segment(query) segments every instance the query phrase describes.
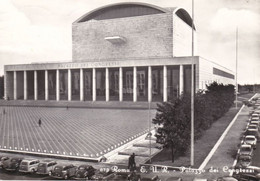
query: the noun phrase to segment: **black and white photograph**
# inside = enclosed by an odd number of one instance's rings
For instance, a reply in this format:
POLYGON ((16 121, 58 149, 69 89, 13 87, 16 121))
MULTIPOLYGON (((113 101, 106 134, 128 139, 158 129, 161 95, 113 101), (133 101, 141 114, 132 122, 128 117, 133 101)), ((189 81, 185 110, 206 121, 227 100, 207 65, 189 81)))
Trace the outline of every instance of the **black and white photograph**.
POLYGON ((137 181, 260 181, 260 0, 95 0, 0 0, 0 180, 104 180, 137 181))

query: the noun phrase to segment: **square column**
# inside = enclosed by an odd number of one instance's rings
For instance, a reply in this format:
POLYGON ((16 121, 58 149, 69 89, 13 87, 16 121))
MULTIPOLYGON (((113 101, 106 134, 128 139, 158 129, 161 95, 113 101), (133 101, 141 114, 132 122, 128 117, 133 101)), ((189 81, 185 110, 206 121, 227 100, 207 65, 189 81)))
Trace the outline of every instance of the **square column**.
POLYGON ((45 70, 45 100, 47 101, 49 99, 48 86, 48 70, 45 70))
POLYGON ((92 78, 93 76, 92 84, 93 82, 92 91, 92 97, 93 101, 96 101, 96 70, 97 69, 93 68, 93 74, 92 78))
POLYGON ((133 102, 137 102, 137 67, 133 67, 133 102))
POLYGON ((59 71, 57 68, 56 73, 56 100, 59 101, 60 99, 60 82, 59 75, 59 71))
POLYGON ((109 99, 109 70, 110 69, 106 68, 105 74, 105 78, 106 82, 105 80, 106 92, 106 100, 108 103, 109 99))
POLYGON ((34 74, 34 100, 38 100, 38 91, 37 78, 37 72, 35 69, 34 74))
POLYGON ((68 69, 68 101, 71 101, 71 92, 72 94, 71 87, 72 89, 71 82, 71 69, 68 69))
POLYGON ((84 79, 83 74, 83 70, 81 67, 80 72, 80 101, 84 101, 84 79))
POLYGON ((167 66, 163 66, 163 101, 166 102, 167 102, 167 97, 168 99, 167 92, 167 66))
POLYGON ((14 95, 14 100, 17 100, 17 72, 16 71, 12 72, 14 73, 13 80, 13 85, 14 83, 13 87, 14 91, 13 89, 14 95))
POLYGON ((179 95, 183 95, 182 94, 184 91, 184 78, 183 65, 180 65, 179 76, 179 95))
POLYGON ((152 100, 152 69, 150 65, 148 68, 148 102, 151 102, 152 100))
POLYGON ((122 102, 123 100, 123 71, 121 66, 119 69, 119 101, 122 102))
POLYGON ((27 85, 28 87, 27 82, 27 71, 24 71, 24 100, 27 100, 28 98, 28 90, 27 85))

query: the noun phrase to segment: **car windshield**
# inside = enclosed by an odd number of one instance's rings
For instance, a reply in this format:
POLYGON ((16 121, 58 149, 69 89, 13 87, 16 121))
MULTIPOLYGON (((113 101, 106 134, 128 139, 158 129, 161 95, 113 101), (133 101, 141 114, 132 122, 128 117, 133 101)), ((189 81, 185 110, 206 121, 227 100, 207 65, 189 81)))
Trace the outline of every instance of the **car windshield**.
POLYGON ((250 147, 242 147, 241 150, 243 152, 250 152, 251 151, 250 147))
POLYGON ((249 141, 253 141, 256 140, 252 137, 247 137, 246 140, 249 141))
POLYGON ((46 165, 46 163, 41 163, 37 166, 41 167, 45 167, 46 165))
POLYGON ((12 159, 11 162, 17 162, 19 160, 17 159, 12 159))
POLYGON ((63 168, 62 166, 56 166, 54 170, 56 171, 60 171, 64 169, 63 168))
POLYGON ((250 161, 250 157, 243 157, 239 159, 242 161, 250 161))

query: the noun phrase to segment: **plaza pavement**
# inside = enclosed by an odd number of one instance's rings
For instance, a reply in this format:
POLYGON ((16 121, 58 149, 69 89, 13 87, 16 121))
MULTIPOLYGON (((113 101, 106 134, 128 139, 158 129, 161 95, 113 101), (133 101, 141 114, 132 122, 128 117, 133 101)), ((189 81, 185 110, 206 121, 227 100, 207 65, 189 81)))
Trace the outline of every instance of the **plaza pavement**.
MULTIPOLYGON (((98 103, 98 108, 91 107, 92 103, 86 104, 85 102, 85 107, 80 107, 79 103, 60 103, 54 102, 51 107, 46 106, 44 101, 37 101, 44 105, 41 105, 24 101, 20 101, 19 106, 14 106, 14 101, 2 101, 0 108, 0 150, 5 151, 28 153, 68 157, 76 157, 97 160, 103 155, 119 147, 148 132, 148 113, 152 119, 155 114, 155 110, 147 110, 146 104, 136 104, 129 108, 120 106, 116 109, 110 109, 110 104, 98 103), (39 128, 38 121, 40 117, 43 124, 39 128), (140 107, 144 109, 136 109, 136 106, 140 107), (66 108, 69 104, 69 109, 66 108)), ((112 107, 118 104, 112 103, 112 107)))

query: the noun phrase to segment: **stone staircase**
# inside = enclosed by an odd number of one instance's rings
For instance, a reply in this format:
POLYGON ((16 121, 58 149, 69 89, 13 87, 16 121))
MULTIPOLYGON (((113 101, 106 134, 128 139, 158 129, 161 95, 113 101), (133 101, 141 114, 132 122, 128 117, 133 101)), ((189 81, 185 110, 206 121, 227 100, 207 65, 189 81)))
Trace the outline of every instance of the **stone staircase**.
POLYGON ((110 164, 121 165, 128 165, 128 162, 129 156, 135 153, 135 160, 137 167, 138 165, 146 163, 149 159, 157 154, 161 151, 162 145, 157 143, 156 142, 155 134, 155 130, 153 130, 151 135, 149 133, 141 136, 120 150, 116 152, 112 155, 107 157, 107 159, 106 163, 110 164))

